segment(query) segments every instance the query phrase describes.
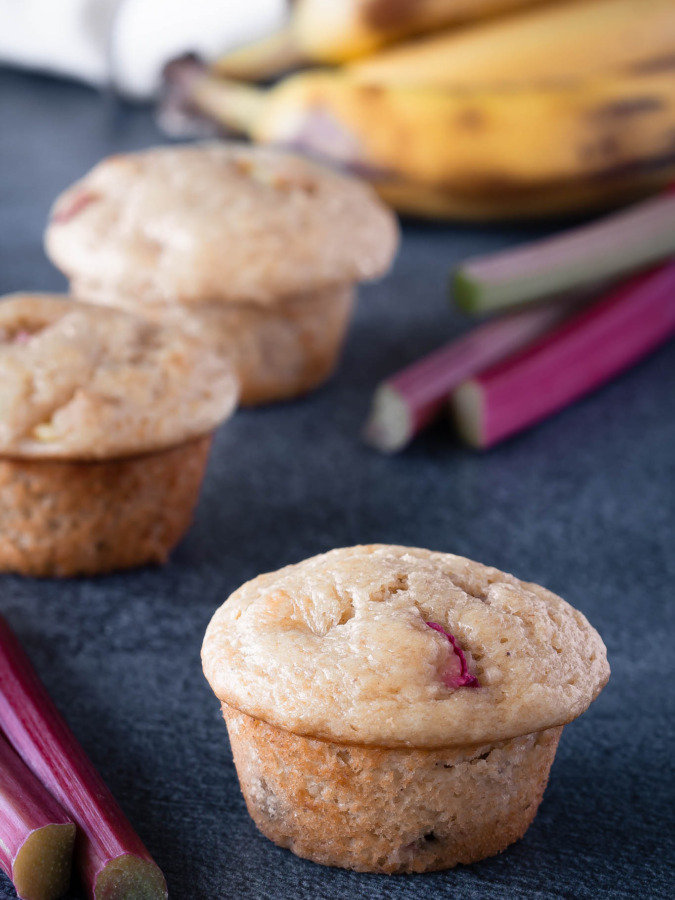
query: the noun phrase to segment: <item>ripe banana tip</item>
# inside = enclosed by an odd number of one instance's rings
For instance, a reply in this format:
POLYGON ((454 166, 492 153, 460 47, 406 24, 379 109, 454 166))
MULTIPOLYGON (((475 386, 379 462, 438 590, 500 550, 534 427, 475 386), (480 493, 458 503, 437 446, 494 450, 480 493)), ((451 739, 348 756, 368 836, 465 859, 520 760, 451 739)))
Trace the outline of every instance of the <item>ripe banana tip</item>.
POLYGON ((164 67, 162 74, 163 84, 176 90, 180 89, 186 93, 191 91, 195 81, 209 70, 206 65, 196 54, 188 53, 170 60, 164 67))
POLYGON ((208 113, 199 109, 194 99, 195 87, 206 75, 207 67, 195 54, 187 54, 169 61, 164 68, 162 75, 162 84, 157 113, 158 121, 162 129, 172 137, 213 137, 222 133, 219 126, 208 113))

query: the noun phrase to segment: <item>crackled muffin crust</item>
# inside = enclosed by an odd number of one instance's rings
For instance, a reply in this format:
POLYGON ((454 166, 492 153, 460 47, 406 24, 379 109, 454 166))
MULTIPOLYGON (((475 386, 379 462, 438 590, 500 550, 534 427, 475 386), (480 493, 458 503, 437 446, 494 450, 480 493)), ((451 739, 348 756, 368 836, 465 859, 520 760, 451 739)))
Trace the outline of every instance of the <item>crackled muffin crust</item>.
POLYGON ((394 747, 447 748, 506 740, 563 725, 583 713, 610 677, 604 644, 583 615, 550 591, 462 557, 413 548, 373 545, 336 550, 250 581, 235 592, 213 617, 206 634, 202 653, 205 674, 218 698, 249 716, 298 735, 340 743, 394 747), (478 687, 452 687, 451 673, 458 667, 459 651, 463 652, 469 672, 478 682, 478 687), (455 638, 457 653, 444 633, 427 625, 433 623, 455 638))
POLYGON ((46 250, 53 262, 69 276, 73 293, 92 301, 123 293, 145 302, 242 302, 273 303, 282 298, 338 284, 350 284, 382 275, 391 262, 399 238, 394 216, 367 185, 304 159, 271 149, 219 142, 178 147, 166 147, 106 159, 56 200, 46 234, 46 250))
POLYGON ((56 296, 22 294, 0 299, 0 457, 71 459, 109 459, 161 450, 210 433, 234 409, 237 393, 236 379, 229 363, 180 331, 145 321, 124 312, 85 305, 56 296))

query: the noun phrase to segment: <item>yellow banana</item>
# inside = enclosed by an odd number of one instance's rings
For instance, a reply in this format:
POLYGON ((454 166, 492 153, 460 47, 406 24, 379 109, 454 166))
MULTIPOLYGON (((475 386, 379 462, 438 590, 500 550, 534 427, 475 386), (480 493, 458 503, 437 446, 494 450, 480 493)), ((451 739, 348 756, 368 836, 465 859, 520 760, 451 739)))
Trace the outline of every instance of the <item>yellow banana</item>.
MULTIPOLYGON (((675 161, 675 58, 658 70, 614 75, 565 86, 534 89, 456 92, 434 89, 386 88, 360 84, 340 74, 308 73, 292 76, 268 91, 203 77, 193 84, 192 99, 199 109, 251 135, 255 140, 295 147, 324 157, 370 176, 384 190, 387 184, 411 183, 419 189, 453 196, 510 197, 516 210, 521 192, 532 194, 565 186, 651 171, 656 181, 665 177, 667 166, 675 161)), ((585 206, 583 194, 569 208, 585 206)))
POLYGON ((613 70, 642 67, 675 55, 675 0, 568 0, 514 14, 459 30, 451 30, 390 49, 349 66, 347 72, 363 83, 408 86, 460 87, 465 88, 528 85, 585 78, 613 70))
POLYGON ((541 186, 533 190, 474 192, 466 193, 449 187, 391 180, 376 181, 374 185, 381 196, 401 213, 430 219, 474 221, 496 221, 564 216, 603 210, 627 204, 656 191, 668 182, 675 180, 675 162, 652 171, 636 172, 630 175, 603 178, 596 180, 573 181, 541 186))
POLYGON ((296 0, 289 26, 280 33, 237 49, 220 58, 214 65, 215 70, 228 77, 247 80, 263 80, 306 62, 337 64, 363 56, 399 39, 428 32, 443 27, 460 24, 530 5, 539 4, 549 0, 296 0))
POLYGON ((246 81, 266 81, 304 65, 310 61, 306 54, 300 48, 290 25, 281 30, 254 42, 234 49, 213 63, 212 69, 223 76, 246 81))
POLYGON ((293 16, 293 27, 299 46, 314 60, 330 63, 338 63, 370 53, 388 43, 410 35, 423 33, 445 26, 470 21, 534 3, 543 0, 298 0, 293 16))

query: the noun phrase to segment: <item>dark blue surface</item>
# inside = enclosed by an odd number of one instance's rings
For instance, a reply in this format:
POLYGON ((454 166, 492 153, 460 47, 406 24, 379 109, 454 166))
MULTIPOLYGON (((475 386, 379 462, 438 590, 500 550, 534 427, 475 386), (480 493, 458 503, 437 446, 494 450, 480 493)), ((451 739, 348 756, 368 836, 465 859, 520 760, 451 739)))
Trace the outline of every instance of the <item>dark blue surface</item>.
MULTIPOLYGON (((167 876, 173 900, 369 898, 431 900, 435 898, 672 898, 675 894, 675 804, 673 750, 675 708, 675 350, 672 343, 611 385, 533 430, 484 455, 462 448, 442 423, 398 458, 382 458, 360 444, 358 434, 377 380, 467 327, 447 306, 445 291, 449 265, 463 256, 526 238, 535 230, 409 225, 394 273, 384 283, 364 289, 340 371, 327 387, 306 400, 264 410, 240 412, 218 435, 195 525, 167 568, 99 579, 55 583, 0 576, 0 608, 15 628, 55 699, 167 876), (321 868, 277 848, 256 832, 240 796, 220 711, 201 674, 198 649, 212 611, 245 579, 333 547, 373 541, 396 542, 463 554, 549 586, 581 609, 604 636, 613 672, 610 684, 588 713, 565 730, 542 808, 524 840, 498 858, 443 874, 386 878, 321 868)), ((161 139, 147 110, 122 109, 81 87, 7 72, 0 74, 0 293, 23 289, 61 290, 65 282, 42 255, 41 236, 49 205, 57 193, 106 154, 152 145, 161 139)), ((0 874, 0 900, 16 896, 0 874)))

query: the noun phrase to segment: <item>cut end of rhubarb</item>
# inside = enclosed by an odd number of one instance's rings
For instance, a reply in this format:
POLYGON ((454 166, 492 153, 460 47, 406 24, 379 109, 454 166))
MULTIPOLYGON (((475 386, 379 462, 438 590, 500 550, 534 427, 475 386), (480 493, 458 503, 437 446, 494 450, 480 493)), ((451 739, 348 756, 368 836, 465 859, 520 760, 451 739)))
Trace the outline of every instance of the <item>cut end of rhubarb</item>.
POLYGON ((20 849, 14 861, 12 876, 18 897, 22 900, 56 900, 64 895, 69 886, 76 829, 75 824, 51 824, 32 832, 20 849))
POLYGON ((473 281, 468 272, 462 269, 457 269, 453 275, 451 283, 451 293, 457 307, 467 313, 476 314, 482 312, 480 298, 480 287, 473 281))
POLYGON ((398 392, 387 385, 383 385, 375 393, 371 412, 363 431, 363 438, 367 444, 384 453, 394 453, 403 449, 413 437, 413 425, 409 408, 404 399, 398 392))
POLYGON ((94 900, 164 900, 168 897, 166 882, 159 868, 152 861, 129 854, 127 854, 110 861, 100 872, 96 880, 94 895, 94 900))
POLYGON ((450 410, 459 434, 464 441, 475 448, 487 448, 487 437, 485 433, 483 393, 478 383, 473 380, 468 380, 458 387, 452 394, 450 400, 450 410))
MULTIPOLYGON (((0 614, 0 727, 16 751, 27 761, 44 788, 47 801, 54 807, 50 815, 66 816, 56 802, 60 802, 78 827, 77 857, 84 890, 89 900, 166 900, 167 892, 163 875, 153 862, 106 786, 56 708, 9 625, 0 614)), ((0 776, 16 754, 5 754, 9 763, 0 758, 0 776)), ((3 841, 0 833, 0 865, 3 857, 3 841)), ((26 877, 30 876, 30 869, 38 866, 26 866, 26 877)), ((28 900, 32 900, 32 895, 20 894, 28 900)))

